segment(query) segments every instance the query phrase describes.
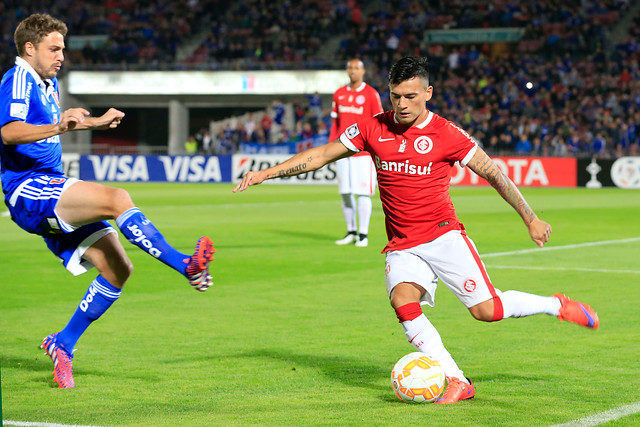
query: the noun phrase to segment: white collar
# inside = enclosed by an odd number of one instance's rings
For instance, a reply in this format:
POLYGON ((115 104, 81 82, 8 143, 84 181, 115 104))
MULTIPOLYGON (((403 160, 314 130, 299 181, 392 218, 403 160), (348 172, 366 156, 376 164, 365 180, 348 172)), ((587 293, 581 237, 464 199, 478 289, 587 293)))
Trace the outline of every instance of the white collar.
MULTIPOLYGON (((31 65, 24 59, 20 57, 16 57, 15 64, 23 68, 30 73, 36 82, 36 84, 40 86, 44 91, 44 81, 31 65)), ((53 88, 53 83, 51 79, 45 79, 49 87, 53 88)))
MULTIPOLYGON (((416 127, 420 129, 424 129, 430 122, 433 118, 433 112, 429 111, 428 115, 424 121, 412 127, 416 127)), ((397 120, 396 116, 394 113, 393 118, 395 123, 398 124, 400 123, 397 120)))
POLYGON ((358 92, 362 90, 363 90, 366 85, 367 84, 363 81, 361 85, 357 88, 355 89, 351 89, 350 84, 349 84, 346 86, 349 91, 353 90, 354 91, 358 92))

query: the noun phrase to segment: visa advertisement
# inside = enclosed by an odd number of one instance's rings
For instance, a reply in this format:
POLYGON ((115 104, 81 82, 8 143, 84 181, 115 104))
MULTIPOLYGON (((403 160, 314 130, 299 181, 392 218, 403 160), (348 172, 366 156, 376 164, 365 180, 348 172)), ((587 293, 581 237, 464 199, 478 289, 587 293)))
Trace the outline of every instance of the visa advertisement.
MULTIPOLYGON (((69 176, 91 181, 124 182, 178 182, 201 183, 238 183, 248 171, 263 170, 287 160, 292 154, 239 154, 227 156, 214 156, 196 155, 192 156, 144 155, 90 155, 64 154, 63 159, 65 173, 69 176)), ((629 189, 640 189, 640 157, 627 157, 606 160, 540 157, 494 157, 492 161, 519 187, 582 187, 595 188, 613 186, 629 189)), ((270 184, 309 185, 337 185, 337 175, 335 162, 318 170, 291 177, 269 180, 270 184)), ((456 164, 452 171, 451 185, 484 186, 490 185, 466 167, 456 164)))

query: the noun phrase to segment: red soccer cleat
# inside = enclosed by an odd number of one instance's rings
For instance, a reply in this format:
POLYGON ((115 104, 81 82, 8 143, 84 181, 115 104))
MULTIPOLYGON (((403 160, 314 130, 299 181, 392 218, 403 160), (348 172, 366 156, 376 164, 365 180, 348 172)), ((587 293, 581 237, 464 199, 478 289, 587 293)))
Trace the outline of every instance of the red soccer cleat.
POLYGON ((472 382, 467 378, 470 383, 469 385, 459 379, 454 377, 447 377, 448 384, 442 396, 434 402, 437 404, 454 404, 461 400, 470 399, 474 398, 475 394, 475 388, 472 382))
POLYGON ((192 287, 199 291, 204 292, 213 284, 211 275, 210 275, 208 270, 209 264, 213 259, 213 254, 215 253, 215 249, 210 238, 205 236, 200 238, 196 244, 195 253, 187 260, 188 264, 185 273, 192 287))
POLYGON ((560 293, 552 295, 557 298, 558 298, 561 303, 561 307, 557 317, 561 320, 566 320, 589 328, 596 329, 599 327, 599 319, 597 314, 589 305, 573 300, 565 295, 560 293))
POLYGON ((54 333, 44 338, 40 348, 43 348, 53 361, 54 367, 53 373, 55 382, 59 384, 59 388, 74 388, 75 384, 73 376, 72 363, 73 355, 69 353, 56 343, 56 337, 58 333, 54 333))

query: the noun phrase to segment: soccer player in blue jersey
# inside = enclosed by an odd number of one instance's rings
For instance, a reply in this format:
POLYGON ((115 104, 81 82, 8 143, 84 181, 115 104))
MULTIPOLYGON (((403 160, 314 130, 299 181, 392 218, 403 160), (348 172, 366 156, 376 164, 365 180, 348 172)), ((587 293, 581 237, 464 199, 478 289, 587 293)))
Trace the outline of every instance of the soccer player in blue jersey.
POLYGON ((130 242, 185 276, 194 289, 205 291, 212 283, 208 268, 214 252, 212 241, 207 237, 199 238, 193 256, 182 254, 168 244, 162 235, 134 204, 126 190, 66 177, 62 169, 60 134, 80 130, 104 130, 117 127, 125 114, 112 108, 100 117, 91 117, 85 109, 73 108, 62 111, 60 107, 57 75, 63 62, 64 37, 68 30, 64 23, 46 14, 34 14, 20 22, 13 36, 18 53, 14 67, 3 76, 0 86, 0 154, 2 187, 12 219, 24 230, 42 236, 48 247, 72 274, 78 275, 95 266, 99 274, 90 284, 77 309, 63 329, 44 338, 42 345, 54 363, 53 375, 60 388, 71 388, 75 386, 72 369, 73 350, 78 340, 92 322, 98 319, 118 298, 125 283, 132 272, 132 264, 118 239, 116 230, 105 220, 114 219, 119 229, 130 242))

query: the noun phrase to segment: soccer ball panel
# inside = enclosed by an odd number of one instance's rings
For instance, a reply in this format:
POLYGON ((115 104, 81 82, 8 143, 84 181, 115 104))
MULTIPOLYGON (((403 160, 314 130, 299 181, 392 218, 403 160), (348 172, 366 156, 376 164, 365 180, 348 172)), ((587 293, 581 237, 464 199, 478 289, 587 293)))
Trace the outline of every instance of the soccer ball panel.
POLYGON ((443 393, 445 386, 445 377, 444 370, 436 360, 425 354, 420 352, 415 352, 406 355, 396 363, 391 373, 391 382, 395 393, 402 401, 414 403, 420 403, 431 402, 437 399, 443 393))

